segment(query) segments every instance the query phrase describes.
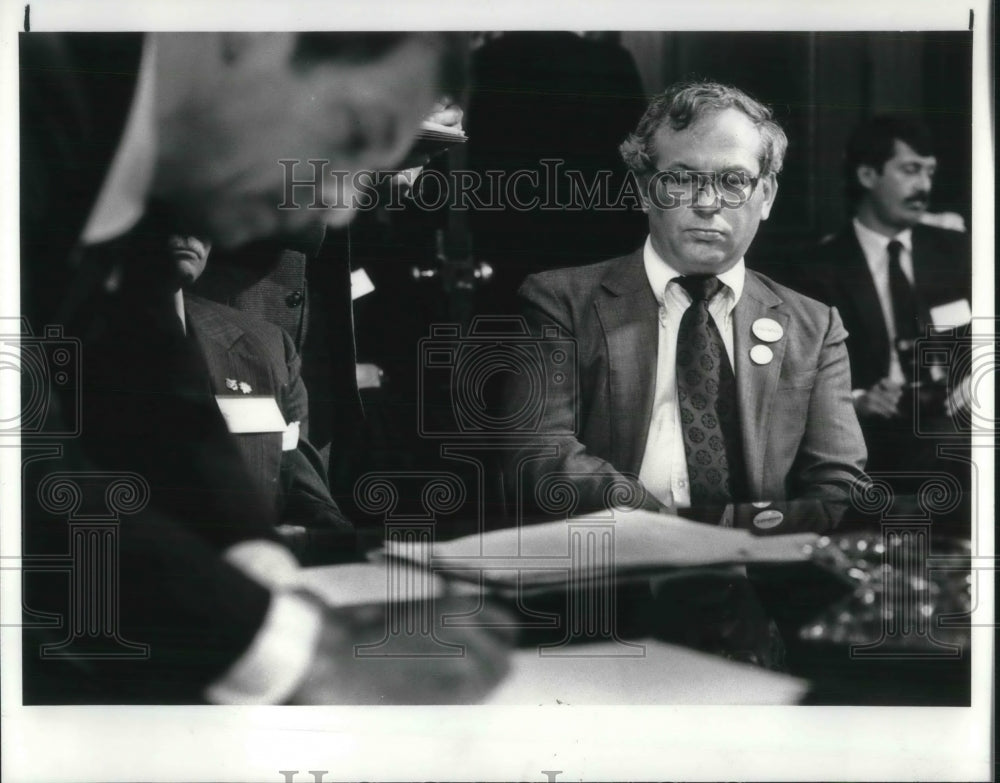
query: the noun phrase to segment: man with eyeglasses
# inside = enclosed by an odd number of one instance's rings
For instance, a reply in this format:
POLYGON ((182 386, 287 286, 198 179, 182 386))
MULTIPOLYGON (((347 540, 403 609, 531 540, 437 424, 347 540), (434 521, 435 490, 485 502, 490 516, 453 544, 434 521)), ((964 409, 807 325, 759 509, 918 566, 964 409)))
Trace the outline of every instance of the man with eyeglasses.
MULTIPOLYGON (((620 146, 621 154, 639 184, 650 233, 643 247, 632 254, 593 265, 547 272, 528 277, 519 291, 529 324, 540 334, 554 326, 562 339, 573 337, 577 348, 576 382, 548 383, 539 437, 551 453, 539 457, 538 441, 513 456, 507 485, 520 487, 522 502, 543 507, 555 473, 570 481, 579 495, 576 513, 628 501, 653 510, 727 507, 729 503, 807 498, 842 501, 863 473, 866 451, 851 399, 846 333, 837 312, 745 268, 744 255, 774 205, 787 138, 766 107, 734 87, 701 81, 674 85, 651 101, 635 132, 620 146)), ((514 382, 508 396, 512 406, 523 400, 528 388, 514 382)))

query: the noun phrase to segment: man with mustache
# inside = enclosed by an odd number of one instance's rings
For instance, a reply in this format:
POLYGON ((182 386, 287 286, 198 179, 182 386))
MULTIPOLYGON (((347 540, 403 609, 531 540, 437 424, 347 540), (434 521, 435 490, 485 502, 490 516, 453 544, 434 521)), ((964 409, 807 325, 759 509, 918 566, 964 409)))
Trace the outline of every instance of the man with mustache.
MULTIPOLYGON (((768 108, 735 87, 706 82, 676 84, 652 100, 634 133, 621 146, 622 155, 639 182, 650 231, 644 247, 629 255, 592 265, 528 276, 520 291, 528 321, 538 333, 574 337, 578 367, 545 367, 547 378, 569 377, 571 382, 548 382, 539 439, 514 457, 508 482, 521 489, 522 503, 551 507, 553 481, 570 481, 578 496, 577 512, 630 500, 651 509, 714 508, 741 501, 770 502, 791 499, 841 500, 861 475, 866 453, 850 397, 846 334, 837 312, 745 268, 744 255, 774 205, 787 139, 768 108), (548 447, 549 455, 539 455, 539 442, 548 447)), ((532 390, 515 383, 507 401, 515 410, 532 390)))
POLYGON ((821 243, 813 260, 800 266, 798 288, 839 309, 847 329, 854 404, 865 433, 869 451, 868 470, 916 470, 934 465, 933 449, 914 436, 913 401, 935 409, 923 412, 941 416, 947 411, 941 396, 929 393, 942 373, 915 366, 914 342, 926 334, 928 326, 961 327, 969 322, 971 297, 970 249, 965 233, 924 224, 937 166, 929 130, 910 116, 882 115, 867 120, 854 131, 847 145, 844 164, 846 191, 852 213, 851 225, 821 243))

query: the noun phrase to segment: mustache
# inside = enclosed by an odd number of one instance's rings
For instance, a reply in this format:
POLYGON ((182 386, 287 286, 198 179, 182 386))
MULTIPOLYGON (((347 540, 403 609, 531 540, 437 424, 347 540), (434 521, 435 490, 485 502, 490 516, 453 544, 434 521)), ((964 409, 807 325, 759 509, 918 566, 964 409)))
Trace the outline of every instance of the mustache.
POLYGON ((929 191, 921 191, 910 195, 904 199, 904 203, 909 204, 918 204, 923 203, 925 204, 929 201, 930 195, 929 191))

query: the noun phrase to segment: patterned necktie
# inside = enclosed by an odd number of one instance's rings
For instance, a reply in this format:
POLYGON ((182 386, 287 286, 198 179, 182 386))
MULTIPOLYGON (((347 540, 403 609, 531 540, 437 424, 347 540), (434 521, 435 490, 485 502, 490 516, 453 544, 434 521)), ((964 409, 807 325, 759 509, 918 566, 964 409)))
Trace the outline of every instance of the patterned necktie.
POLYGON ((678 399, 693 506, 712 506, 728 503, 741 495, 743 464, 736 399, 736 384, 723 339, 709 311, 709 301, 724 285, 715 276, 688 276, 674 278, 694 300, 682 316, 678 332, 676 374, 678 399))
POLYGON ((920 324, 919 309, 913 287, 901 269, 900 258, 903 247, 902 243, 894 239, 888 243, 887 249, 889 260, 888 270, 890 295, 892 304, 896 337, 895 347, 899 356, 901 366, 907 381, 913 381, 913 352, 914 342, 920 333, 920 324))

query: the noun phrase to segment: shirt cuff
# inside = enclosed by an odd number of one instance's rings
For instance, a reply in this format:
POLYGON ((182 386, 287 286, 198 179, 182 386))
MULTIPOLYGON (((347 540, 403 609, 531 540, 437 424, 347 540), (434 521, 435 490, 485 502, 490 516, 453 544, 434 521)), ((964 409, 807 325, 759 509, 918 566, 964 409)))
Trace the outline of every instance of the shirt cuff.
POLYGON ((322 629, 322 611, 319 606, 291 591, 298 568, 293 556, 279 544, 261 540, 240 543, 226 552, 225 558, 252 578, 266 585, 274 591, 263 623, 251 645, 220 679, 208 686, 205 696, 209 702, 219 704, 249 705, 274 704, 287 701, 307 672, 322 629))
POLYGON ((854 389, 851 391, 852 399, 856 400, 865 394, 867 390, 863 389, 854 389))

